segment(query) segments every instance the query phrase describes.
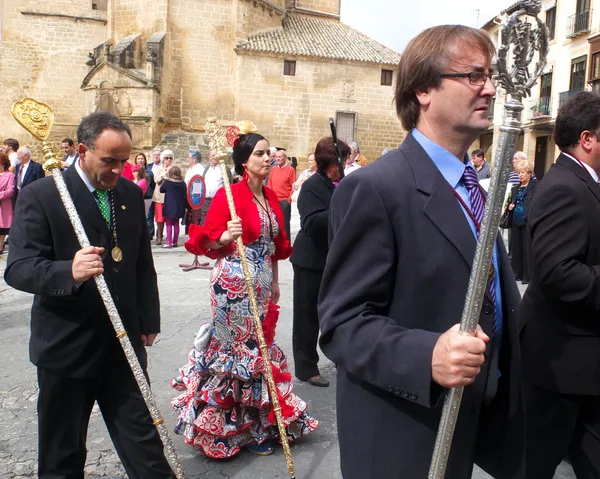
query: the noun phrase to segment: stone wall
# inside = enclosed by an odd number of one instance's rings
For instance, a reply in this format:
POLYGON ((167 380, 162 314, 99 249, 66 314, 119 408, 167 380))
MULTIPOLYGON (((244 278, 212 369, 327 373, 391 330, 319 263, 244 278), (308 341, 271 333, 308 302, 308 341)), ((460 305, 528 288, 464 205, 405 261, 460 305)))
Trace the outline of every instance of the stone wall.
POLYGON ((340 6, 341 0, 295 0, 295 7, 299 9, 305 9, 329 14, 340 15, 340 6))
POLYGON ((393 87, 380 85, 381 66, 375 65, 297 59, 296 76, 283 76, 283 58, 240 55, 238 61, 238 71, 245 74, 239 78, 235 116, 237 120, 246 119, 254 121, 260 132, 266 136, 270 144, 288 149, 288 155, 298 157, 302 164, 321 138, 330 135, 328 117, 336 117, 336 111, 356 113, 355 138, 364 154, 369 158, 379 157, 383 149, 398 146, 405 135, 396 116, 393 103, 393 87))
POLYGON ((89 69, 85 64, 88 52, 106 39, 106 12, 93 10, 91 0, 2 0, 2 34, 0 46, 0 63, 2 67, 0 83, 0 134, 3 138, 15 137, 24 145, 31 146, 36 153, 40 151, 39 143, 14 121, 10 112, 13 103, 29 96, 48 104, 54 110, 56 122, 51 138, 57 150, 63 136, 74 136, 77 124, 85 113, 85 97, 80 88, 81 82, 89 69), (68 15, 76 18, 43 15, 41 14, 68 15))

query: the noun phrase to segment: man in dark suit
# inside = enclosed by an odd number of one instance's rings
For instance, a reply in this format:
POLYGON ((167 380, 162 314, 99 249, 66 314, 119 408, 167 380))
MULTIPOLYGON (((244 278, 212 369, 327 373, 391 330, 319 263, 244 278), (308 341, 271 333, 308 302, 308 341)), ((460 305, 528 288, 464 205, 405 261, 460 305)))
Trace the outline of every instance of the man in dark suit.
POLYGON ((15 183, 17 194, 18 195, 23 188, 37 180, 43 178, 45 175, 42 165, 32 160, 32 153, 30 149, 26 147, 20 147, 17 152, 19 162, 16 168, 15 177, 15 183))
POLYGON ((119 177, 132 149, 130 128, 111 113, 95 113, 83 119, 78 130, 80 160, 64 174, 65 181, 92 246, 81 248, 52 178, 48 177, 22 190, 18 200, 11 235, 11 244, 5 276, 6 282, 17 289, 34 294, 31 318, 30 358, 38 368, 39 478, 82 478, 86 455, 87 426, 94 401, 98 403, 117 451, 130 478, 159 479, 175 477, 164 457, 162 444, 111 324, 93 278, 99 274, 103 274, 142 367, 146 368, 147 358, 144 346, 151 346, 160 330, 158 289, 146 224, 141 190, 134 184, 119 177), (118 247, 122 255, 113 254, 118 247))
POLYGON ((524 296, 519 316, 524 324, 521 337, 527 420, 527 479, 551 479, 562 459, 568 455, 578 478, 600 478, 600 188, 598 182, 600 171, 600 97, 587 91, 573 97, 559 109, 554 130, 554 140, 562 153, 538 185, 527 222, 532 242, 530 257, 530 284, 524 296))
POLYGON ((396 107, 404 128, 410 132, 401 147, 343 179, 333 195, 330 208, 330 247, 318 302, 322 351, 337 364, 337 418, 343 479, 416 479, 427 478, 446 388, 465 386, 445 479, 470 479, 475 461, 496 479, 523 478, 524 428, 516 311, 520 297, 504 247, 499 236, 493 256, 494 271, 486 290, 476 334, 469 337, 458 332, 476 246, 477 233, 483 214, 483 196, 467 152, 472 143, 488 126, 487 111, 495 92, 489 77, 494 48, 485 32, 464 26, 440 26, 427 29, 410 42, 401 59, 397 72, 396 107))

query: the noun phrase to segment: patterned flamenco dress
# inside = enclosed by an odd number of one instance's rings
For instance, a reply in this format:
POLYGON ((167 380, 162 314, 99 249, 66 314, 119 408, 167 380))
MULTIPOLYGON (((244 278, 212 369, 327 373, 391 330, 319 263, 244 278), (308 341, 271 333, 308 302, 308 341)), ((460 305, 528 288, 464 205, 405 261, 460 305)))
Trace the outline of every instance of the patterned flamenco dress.
MULTIPOLYGON (((172 406, 179 416, 174 432, 184 435, 186 443, 197 447, 209 458, 224 459, 236 455, 245 445, 258 444, 279 436, 266 379, 264 375, 265 365, 260 352, 239 255, 234 243, 215 251, 202 247, 206 240, 213 241, 221 236, 230 218, 223 188, 214 199, 203 227, 192 225, 186 248, 194 254, 204 254, 217 259, 210 281, 210 295, 214 321, 201 329, 188 356, 187 364, 180 370, 181 375, 172 381, 172 386, 183 393, 172 400, 172 406)), ((243 236, 250 272, 254 280, 254 288, 270 357, 270 365, 276 382, 289 441, 308 434, 317 428, 318 422, 307 413, 307 404, 293 393, 285 355, 274 340, 276 323, 278 318, 278 306, 269 301, 273 278, 272 260, 289 258, 291 249, 284 233, 280 232, 279 223, 283 219, 271 208, 258 212, 246 182, 232 185, 237 210, 245 229, 243 236), (255 239, 246 244, 246 239, 258 235, 255 239)), ((264 193, 277 204, 272 190, 264 193)))

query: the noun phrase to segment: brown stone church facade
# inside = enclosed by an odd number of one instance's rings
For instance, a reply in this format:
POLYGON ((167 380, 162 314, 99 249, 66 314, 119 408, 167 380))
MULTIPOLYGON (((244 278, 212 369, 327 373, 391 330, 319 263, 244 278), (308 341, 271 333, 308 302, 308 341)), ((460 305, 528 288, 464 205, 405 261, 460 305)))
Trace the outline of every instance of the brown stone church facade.
POLYGON ((304 160, 319 139, 329 133, 328 117, 336 118, 340 137, 348 141, 357 141, 366 157, 378 157, 384 148, 398 146, 404 135, 393 111, 393 77, 400 55, 340 22, 340 0, 1 0, 0 87, 5 94, 0 97, 0 136, 19 138, 24 144, 35 144, 10 117, 10 105, 28 95, 51 105, 57 119, 52 139, 58 143, 63 136, 73 136, 81 116, 96 110, 112 110, 132 126, 136 151, 148 151, 157 145, 173 147, 181 160, 188 146, 206 148, 203 125, 213 115, 225 126, 242 119, 252 120, 273 145, 287 148, 290 154, 304 160))

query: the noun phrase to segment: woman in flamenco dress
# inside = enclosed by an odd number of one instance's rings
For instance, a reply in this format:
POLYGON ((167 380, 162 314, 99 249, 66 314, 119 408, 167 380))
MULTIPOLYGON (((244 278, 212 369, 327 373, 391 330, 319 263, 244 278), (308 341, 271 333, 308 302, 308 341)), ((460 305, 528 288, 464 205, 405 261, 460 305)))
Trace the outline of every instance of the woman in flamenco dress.
POLYGON ((306 412, 307 404, 293 393, 285 355, 274 340, 279 306, 278 261, 287 259, 293 251, 282 227, 283 217, 275 192, 262 184, 269 171, 268 141, 258 133, 248 133, 238 138, 232 151, 236 172, 244 179, 231 187, 238 220, 232 221, 224 188, 215 195, 203 226, 190 225, 190 238, 184 245, 193 255, 205 255, 217 260, 211 274, 210 293, 213 320, 201 327, 181 374, 170 384, 182 393, 171 402, 179 417, 174 431, 185 436, 185 442, 199 448, 206 456, 216 459, 230 458, 245 448, 259 455, 272 454, 274 440, 280 440, 264 371, 266 367, 271 367, 277 388, 288 439, 293 440, 315 430, 319 423, 306 412), (240 235, 243 240, 271 363, 266 365, 261 356, 240 259, 235 241, 240 235))

